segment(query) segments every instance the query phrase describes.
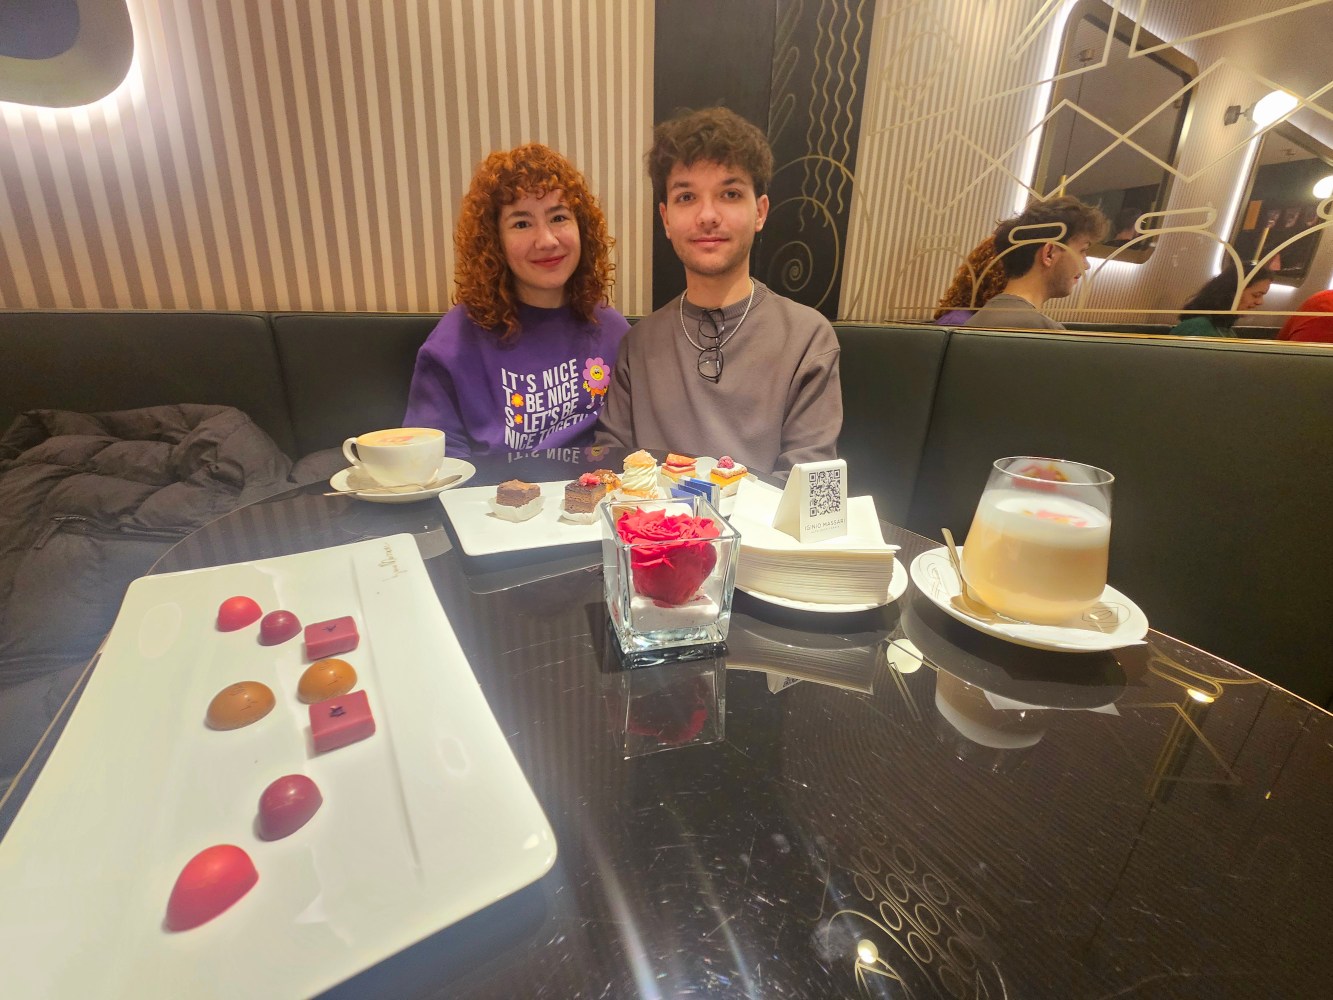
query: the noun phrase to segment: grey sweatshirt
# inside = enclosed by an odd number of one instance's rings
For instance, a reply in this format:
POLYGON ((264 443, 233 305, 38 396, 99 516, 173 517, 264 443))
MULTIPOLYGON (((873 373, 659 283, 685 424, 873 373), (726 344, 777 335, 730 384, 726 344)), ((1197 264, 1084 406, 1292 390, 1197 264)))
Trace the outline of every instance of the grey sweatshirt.
POLYGON ((1025 299, 1009 293, 1000 293, 989 300, 986 305, 965 322, 964 326, 994 329, 1024 329, 1062 331, 1066 329, 1063 325, 1047 316, 1025 299))
POLYGON ((686 301, 676 299, 637 323, 624 338, 596 434, 597 443, 714 458, 727 455, 759 472, 787 472, 794 463, 834 459, 843 416, 839 370, 839 347, 831 325, 819 312, 774 293, 756 280, 754 301, 739 328, 749 295, 723 309, 723 373, 716 384, 698 375, 698 368, 701 310, 686 301))

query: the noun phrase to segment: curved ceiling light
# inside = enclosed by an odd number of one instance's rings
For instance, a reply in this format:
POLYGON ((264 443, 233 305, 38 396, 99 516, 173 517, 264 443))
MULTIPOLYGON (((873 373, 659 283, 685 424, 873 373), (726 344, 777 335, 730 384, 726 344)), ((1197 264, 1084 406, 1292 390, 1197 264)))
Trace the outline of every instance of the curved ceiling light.
POLYGON ((45 108, 70 108, 88 105, 114 92, 126 78, 134 59, 134 35, 127 0, 0 0, 0 101, 45 108))
POLYGON ((1313 188, 1313 194, 1315 198, 1322 200, 1333 196, 1333 173, 1322 178, 1316 182, 1313 188))

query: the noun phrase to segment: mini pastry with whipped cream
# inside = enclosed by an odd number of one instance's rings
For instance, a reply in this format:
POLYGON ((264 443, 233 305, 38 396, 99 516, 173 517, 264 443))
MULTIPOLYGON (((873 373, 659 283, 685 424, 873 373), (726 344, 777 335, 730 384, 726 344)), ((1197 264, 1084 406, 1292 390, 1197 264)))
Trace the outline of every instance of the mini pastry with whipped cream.
POLYGON ((656 499, 660 496, 658 486, 659 471, 657 463, 647 451, 639 450, 629 455, 624 461, 624 469, 622 475, 621 494, 627 497, 639 499, 656 499))
POLYGON ((607 488, 596 473, 586 473, 565 486, 561 519, 576 523, 592 523, 597 515, 597 506, 607 493, 607 488))
POLYGON ((747 468, 733 459, 729 456, 722 456, 709 473, 710 480, 719 485, 723 496, 729 496, 735 493, 748 472, 747 468))
POLYGON ((697 470, 696 459, 674 453, 669 453, 664 462, 661 469, 662 473, 673 482, 678 483, 683 480, 695 477, 697 470))
POLYGON ((491 500, 492 512, 501 519, 513 522, 525 521, 535 516, 542 508, 544 499, 538 485, 514 479, 500 484, 497 488, 496 496, 491 500))

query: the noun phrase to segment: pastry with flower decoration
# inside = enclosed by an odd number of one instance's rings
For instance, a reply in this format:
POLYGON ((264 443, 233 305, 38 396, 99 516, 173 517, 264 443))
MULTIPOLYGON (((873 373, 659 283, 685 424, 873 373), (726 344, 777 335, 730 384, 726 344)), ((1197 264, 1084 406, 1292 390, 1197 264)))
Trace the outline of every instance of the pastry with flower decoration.
POLYGON ((733 495, 748 472, 747 468, 733 459, 729 456, 722 456, 709 473, 710 480, 721 487, 721 495, 726 496, 733 495))
POLYGON ((607 488, 596 473, 586 473, 565 486, 561 519, 575 523, 591 523, 596 519, 598 505, 606 496, 607 488))
POLYGON ((658 485, 659 472, 657 463, 647 451, 639 450, 628 456, 624 462, 624 468, 621 478, 621 494, 626 497, 637 499, 658 499, 660 495, 658 485))
POLYGON ((696 474, 696 459, 674 453, 669 453, 663 463, 661 472, 673 482, 678 483, 685 479, 693 478, 696 474))

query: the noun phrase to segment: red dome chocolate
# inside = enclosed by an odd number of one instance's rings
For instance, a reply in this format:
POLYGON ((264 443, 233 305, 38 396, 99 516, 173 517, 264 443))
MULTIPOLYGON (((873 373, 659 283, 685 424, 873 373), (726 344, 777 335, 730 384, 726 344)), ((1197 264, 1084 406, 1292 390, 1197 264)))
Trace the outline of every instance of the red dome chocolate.
POLYGON ((261 606, 251 598, 244 596, 234 596, 222 602, 219 608, 217 618, 217 630, 226 632, 235 631, 247 626, 260 618, 262 614, 261 606))
POLYGON ((312 818, 322 805, 322 795, 314 781, 303 774, 290 774, 276 779, 261 794, 258 810, 260 833, 264 840, 276 840, 290 835, 303 826, 312 818))
POLYGON ((228 909, 248 892, 258 882, 258 873, 248 854, 238 846, 223 844, 204 849, 188 861, 178 876, 169 899, 165 924, 170 931, 182 931, 196 927, 213 919, 228 909))
POLYGON ((286 641, 301 633, 302 627, 298 618, 291 612, 284 610, 277 610, 265 615, 261 622, 259 642, 264 645, 276 645, 286 641))

